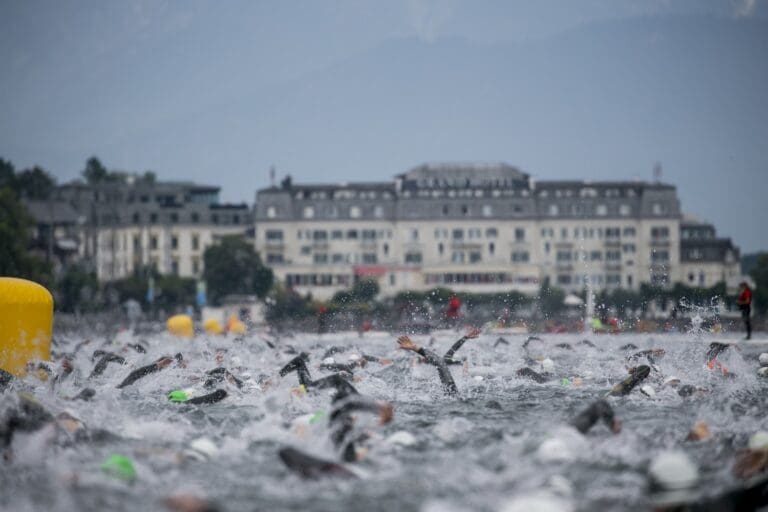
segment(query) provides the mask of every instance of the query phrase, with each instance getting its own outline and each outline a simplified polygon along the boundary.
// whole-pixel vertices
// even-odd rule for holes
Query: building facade
[[[299,291],[323,299],[363,278],[377,279],[385,296],[405,290],[427,290],[438,286],[478,293],[515,290],[533,295],[544,282],[568,290],[580,290],[589,282],[595,289],[638,288],[643,282],[666,286],[676,282],[688,282],[690,241],[681,242],[681,234],[687,236],[675,188],[669,184],[636,182],[534,181],[530,176],[507,164],[424,164],[388,182],[325,184],[294,184],[289,181],[257,192],[255,211],[255,248],[280,280]],[[719,238],[720,261],[709,251],[703,270],[707,287],[712,276],[738,273],[738,250]]]
[[[156,182],[129,178],[126,182],[108,183],[89,185],[77,182],[57,187],[54,192],[54,200],[70,205],[82,219],[78,247],[79,258],[93,269],[100,280],[107,282],[127,277],[139,268],[153,267],[163,274],[174,274],[184,277],[201,277],[203,270],[203,252],[221,236],[245,234],[253,225],[252,213],[246,204],[219,204],[219,187],[183,182]]]

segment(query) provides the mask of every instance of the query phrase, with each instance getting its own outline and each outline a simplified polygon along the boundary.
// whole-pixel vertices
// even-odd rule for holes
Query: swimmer
[[[342,458],[347,462],[352,462],[359,459],[356,443],[368,436],[359,436],[355,438],[350,438],[354,427],[354,421],[353,412],[370,412],[378,414],[381,425],[389,423],[393,416],[393,408],[390,403],[383,401],[378,401],[358,394],[349,396],[335,401],[329,417],[329,423],[332,429],[331,438],[336,446],[342,448]]]
[[[649,366],[643,365],[630,369],[630,375],[621,382],[616,384],[609,392],[608,395],[613,396],[622,396],[627,395],[639,384],[649,376],[651,370]]]
[[[294,448],[288,447],[279,450],[278,454],[282,462],[291,470],[299,474],[305,478],[315,479],[322,477],[333,477],[349,479],[358,477],[354,473],[340,464],[315,457],[302,452]]]
[[[336,392],[334,399],[340,399],[353,394],[358,394],[357,390],[345,379],[339,373],[330,375],[317,380],[313,380],[307,367],[306,362],[309,356],[305,353],[301,353],[286,364],[279,372],[281,378],[296,370],[298,376],[299,382],[306,390],[317,389],[324,389],[333,388]]]
[[[113,353],[109,352],[103,352],[101,358],[95,366],[90,375],[87,379],[91,379],[102,374],[105,370],[107,366],[110,362],[114,362],[118,363],[122,365],[126,364],[126,360],[122,357]],[[94,352],[94,357],[96,354]]]
[[[465,335],[458,339],[444,355],[443,358],[447,364],[462,364],[462,362],[457,360],[453,360],[453,355],[462,347],[467,340],[472,339],[476,339],[482,333],[481,329],[477,328],[472,328],[472,329],[465,334]]]
[[[546,372],[540,373],[528,367],[520,368],[516,373],[518,376],[528,378],[538,383],[544,383],[549,381],[553,378],[552,374]]]
[[[430,350],[417,346],[408,336],[403,335],[398,338],[399,348],[414,352],[420,355],[430,364],[436,367],[438,372],[439,377],[446,393],[450,395],[454,395],[458,394],[458,389],[447,365],[445,357],[441,357]]]
[[[137,369],[131,372],[121,383],[117,385],[118,389],[131,385],[142,378],[154,373],[156,373],[168,367],[176,360],[178,365],[184,365],[183,356],[178,352],[173,358],[166,356],[160,358],[151,364]]]
[[[594,402],[576,416],[570,423],[575,428],[582,434],[586,434],[598,420],[602,420],[614,434],[618,434],[621,430],[622,426],[621,421],[615,417],[614,412],[610,405],[604,399],[599,399]]]

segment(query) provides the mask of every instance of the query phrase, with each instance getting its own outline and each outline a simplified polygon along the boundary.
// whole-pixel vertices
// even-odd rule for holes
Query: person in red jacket
[[[459,320],[459,317],[461,305],[461,300],[455,295],[451,295],[446,312],[446,317],[448,325],[452,327],[456,326]]]
[[[742,314],[745,324],[747,334],[746,338],[748,341],[751,337],[751,323],[750,319],[752,298],[752,291],[746,282],[741,282],[739,286],[739,294],[736,302]]]

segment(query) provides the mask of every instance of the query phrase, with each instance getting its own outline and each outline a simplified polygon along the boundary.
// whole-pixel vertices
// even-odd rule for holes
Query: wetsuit
[[[457,360],[453,360],[453,356],[464,344],[470,338],[466,336],[463,336],[457,340],[443,356],[444,359],[447,364],[462,364],[462,362]]]
[[[370,398],[355,394],[334,401],[334,405],[329,417],[329,423],[332,430],[331,435],[331,439],[337,447],[342,447],[342,458],[347,462],[351,462],[356,460],[357,456],[355,448],[355,442],[363,439],[359,436],[355,438],[350,438],[354,425],[353,413],[361,411],[379,413],[383,404]]]
[[[430,364],[436,367],[438,372],[439,377],[447,394],[452,395],[458,394],[458,389],[447,365],[445,357],[441,357],[429,350],[422,347],[415,351],[420,355]]]
[[[163,357],[151,364],[137,369],[131,372],[117,387],[119,389],[123,388],[132,384],[144,377],[151,374],[156,373],[169,366],[172,362],[169,357]],[[177,354],[173,357],[180,362],[182,358],[181,354]]]
[[[528,367],[525,367],[518,370],[517,373],[518,376],[529,378],[534,381],[538,383],[543,383],[552,379],[552,375],[546,372],[542,373],[537,372]]]
[[[309,371],[306,365],[307,353],[301,353],[286,364],[279,372],[280,376],[283,377],[296,370],[299,381],[307,390],[314,389],[325,389],[332,388],[336,390],[335,399],[340,399],[353,394],[358,394],[357,390],[340,374],[334,374],[321,378],[317,380],[313,380]]]
[[[110,352],[105,352],[101,357],[101,358],[94,367],[88,379],[91,379],[102,374],[105,370],[107,366],[110,362],[114,362],[118,363],[122,365],[126,363],[125,359],[120,356]]]
[[[649,366],[645,365],[641,365],[633,369],[631,375],[618,384],[614,385],[608,394],[612,396],[621,396],[629,394],[635,387],[648,377],[651,370]]]
[[[283,462],[289,469],[298,473],[304,477],[313,479],[327,476],[343,478],[356,478],[356,475],[340,464],[330,461],[325,460],[309,455],[290,447],[279,449],[278,455]]]
[[[592,426],[598,421],[602,419],[609,428],[614,429],[614,420],[615,422],[614,412],[610,405],[605,400],[601,399],[594,402],[572,419],[570,423],[576,429],[583,434],[589,431]]]

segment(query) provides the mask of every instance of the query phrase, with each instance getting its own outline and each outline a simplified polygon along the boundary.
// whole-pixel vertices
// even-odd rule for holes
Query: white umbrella
[[[570,306],[581,306],[584,302],[581,298],[576,295],[572,294],[568,294],[565,298],[563,302],[565,305]]]

